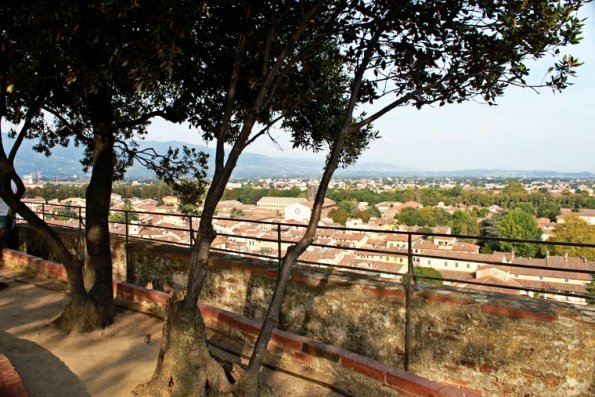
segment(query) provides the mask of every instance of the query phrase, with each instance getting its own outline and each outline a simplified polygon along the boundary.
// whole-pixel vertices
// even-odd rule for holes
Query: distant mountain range
[[[408,177],[528,177],[583,178],[595,178],[595,174],[587,172],[580,172],[574,173],[553,171],[497,170],[487,169],[448,171],[424,171],[392,164],[371,162],[361,162],[345,169],[336,170],[336,177],[352,178],[371,177]],[[40,172],[44,178],[58,179],[89,178],[82,171],[80,161],[83,151],[81,147],[56,147],[49,158],[33,150],[36,141],[24,141],[14,164],[21,175],[30,174]],[[318,177],[322,174],[323,161],[297,159],[285,157],[281,158],[249,153],[243,153],[233,174],[235,178],[273,177],[281,178],[302,177]],[[210,154],[209,159],[209,170],[214,169],[214,148],[177,142],[140,141],[140,148],[152,147],[159,153],[165,153],[169,147],[180,148],[185,145]],[[155,177],[154,173],[148,170],[136,162],[127,172],[126,177],[132,179],[150,179]],[[2,139],[9,148],[12,142],[4,134]]]

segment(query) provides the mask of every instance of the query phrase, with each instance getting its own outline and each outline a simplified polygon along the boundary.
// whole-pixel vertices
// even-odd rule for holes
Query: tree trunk
[[[155,394],[149,390],[153,390],[157,393],[172,389],[166,385],[179,383],[186,384],[185,380],[190,373],[201,381],[195,385],[200,394],[206,391],[203,381],[212,389],[218,389],[217,393],[225,393],[230,390],[229,383],[218,375],[212,375],[216,372],[224,373],[222,367],[214,361],[212,365],[217,367],[219,371],[212,370],[211,365],[205,366],[204,359],[205,354],[193,355],[188,354],[189,346],[200,351],[208,351],[202,317],[197,307],[198,300],[208,273],[208,264],[211,244],[216,236],[213,226],[213,218],[217,206],[223,194],[227,183],[241,153],[241,145],[232,150],[225,166],[216,167],[212,182],[206,195],[198,233],[198,237],[192,248],[186,295],[183,301],[169,304],[176,306],[171,315],[166,318],[159,357],[159,361],[152,379],[149,383],[138,387],[136,392],[140,395],[154,396],[185,395],[183,394]],[[183,335],[190,340],[183,342],[187,348],[180,348],[182,342],[175,339],[178,335]],[[196,320],[177,323],[179,315],[188,318],[198,318]],[[223,163],[224,151],[217,151],[217,162]],[[161,362],[179,363],[176,365],[162,365]],[[247,126],[254,125],[255,117],[248,122]],[[203,331],[197,331],[201,326]]]
[[[29,207],[22,203],[12,189],[12,179],[17,177],[13,167],[7,159],[3,157],[0,161],[0,195],[13,212],[22,216],[47,244],[53,256],[62,263],[66,271],[70,290],[71,300],[67,305],[63,312],[53,323],[58,328],[66,333],[75,332],[86,332],[106,325],[100,320],[96,310],[84,287],[82,261],[70,252],[56,232],[45,222],[36,215]]]
[[[238,383],[238,390],[242,390],[242,395],[249,396],[258,395],[259,385],[259,374],[261,365],[274,328],[278,326],[280,314],[287,286],[291,276],[292,267],[299,258],[314,241],[324,202],[329,183],[337,167],[344,144],[344,137],[348,130],[345,129],[335,143],[325,166],[324,172],[316,194],[311,216],[303,237],[294,245],[289,247],[282,261],[273,296],[270,303],[253,351],[246,374]]]
[[[86,235],[87,253],[89,257],[90,270],[92,283],[89,291],[89,295],[95,305],[104,325],[109,325],[113,320],[115,310],[113,300],[112,262],[108,221],[114,169],[114,136],[110,129],[99,126],[94,133],[93,165],[91,179],[86,194],[86,222],[85,227]]]
[[[161,348],[156,369],[152,378],[148,383],[139,386],[133,391],[133,395],[140,396],[163,397],[200,397],[210,395],[228,395],[231,391],[231,387],[221,366],[211,356],[206,344],[205,326],[200,313],[196,308],[188,308],[183,301],[172,299],[168,305],[167,316],[163,329]]]

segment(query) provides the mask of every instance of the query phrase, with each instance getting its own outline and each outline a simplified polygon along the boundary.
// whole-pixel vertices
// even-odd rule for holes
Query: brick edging
[[[20,376],[8,358],[0,352],[0,396],[5,397],[28,397],[29,394],[24,385]]]
[[[445,385],[379,362],[336,346],[331,345],[275,328],[268,346],[269,350],[289,355],[293,359],[311,367],[315,358],[326,360],[380,382],[384,385],[409,396],[439,396],[444,397],[453,396],[479,396],[478,393],[449,385]],[[238,330],[245,339],[255,341],[262,323],[238,314],[199,303],[198,307],[207,327],[229,335],[232,330]],[[114,286],[115,297],[117,302],[143,309],[143,305],[151,306],[150,313],[158,311],[163,313],[171,295],[164,292],[148,289],[125,282],[116,282]],[[2,258],[8,257],[17,261],[18,265],[27,267],[49,276],[65,280],[66,276],[62,265],[28,255],[14,250],[3,249]]]

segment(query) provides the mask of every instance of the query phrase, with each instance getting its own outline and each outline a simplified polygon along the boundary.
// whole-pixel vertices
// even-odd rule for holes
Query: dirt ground
[[[39,396],[47,397],[58,396],[104,396],[109,397],[128,396],[135,386],[150,379],[154,369],[161,339],[162,320],[131,311],[120,310],[113,325],[103,330],[86,334],[65,336],[48,325],[61,311],[68,301],[68,296],[64,292],[64,285],[54,281],[30,277],[5,269],[0,268],[0,281],[9,287],[0,289],[0,351],[9,358],[21,376],[32,397]],[[280,372],[265,370],[264,379],[268,386],[267,391],[273,391],[275,395],[292,396],[339,396],[329,389]],[[150,343],[145,343],[147,334],[151,334]]]

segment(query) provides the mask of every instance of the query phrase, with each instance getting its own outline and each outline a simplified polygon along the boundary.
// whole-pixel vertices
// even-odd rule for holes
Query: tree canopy
[[[497,228],[498,232],[498,237],[503,238],[531,240],[541,240],[541,231],[537,223],[532,215],[521,209],[515,209],[503,217],[498,224]],[[514,251],[517,255],[527,257],[535,257],[539,251],[539,246],[530,243],[504,242],[500,242],[500,249],[504,251]]]
[[[556,224],[553,235],[551,236],[550,241],[591,244],[595,244],[595,225],[591,225],[579,217],[575,213],[564,218],[564,222]],[[557,255],[563,255],[567,254],[571,256],[584,257],[595,262],[595,248],[572,247],[556,246],[555,245],[550,247],[550,253]]]

